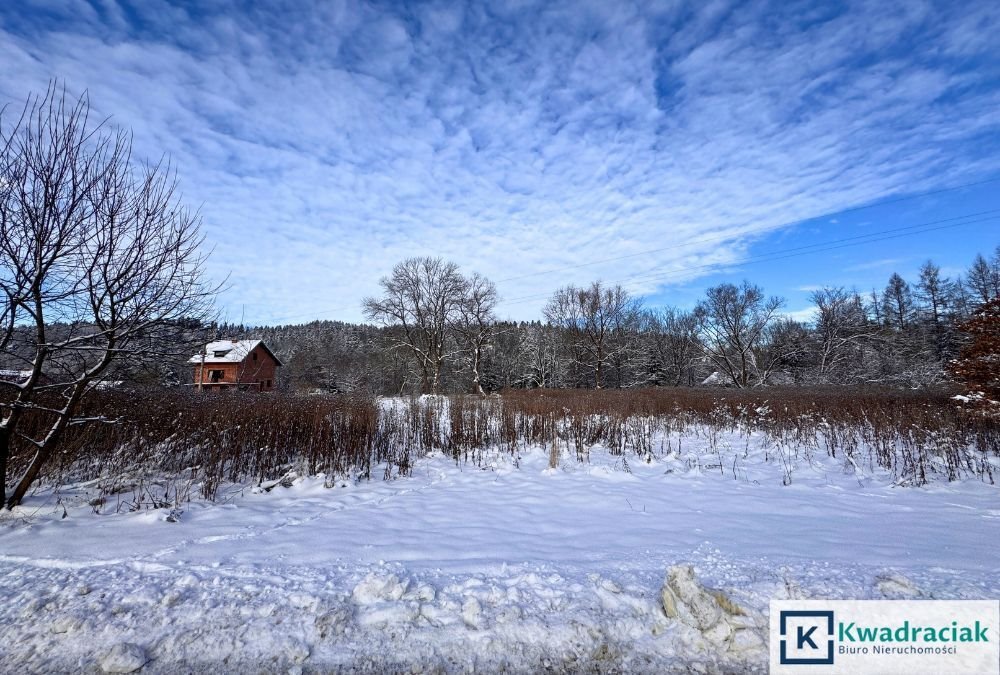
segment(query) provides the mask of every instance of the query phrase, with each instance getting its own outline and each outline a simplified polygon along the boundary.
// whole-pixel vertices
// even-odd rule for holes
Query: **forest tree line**
[[[884,288],[865,291],[840,287],[822,287],[810,295],[815,309],[811,322],[796,321],[783,314],[785,302],[751,283],[714,285],[693,308],[648,307],[620,286],[597,283],[559,288],[546,303],[540,320],[512,322],[497,319],[498,294],[493,283],[478,274],[464,275],[455,264],[435,258],[415,258],[400,262],[380,284],[381,293],[364,301],[368,324],[320,321],[299,325],[255,327],[228,324],[205,326],[203,337],[261,337],[284,362],[279,386],[290,391],[364,391],[377,394],[424,393],[486,393],[507,388],[610,388],[711,385],[753,387],[775,384],[876,384],[907,387],[933,386],[949,379],[948,367],[967,339],[960,327],[988,302],[1000,298],[1000,246],[990,258],[979,254],[965,274],[949,279],[932,260],[923,264],[914,280],[892,273]]]

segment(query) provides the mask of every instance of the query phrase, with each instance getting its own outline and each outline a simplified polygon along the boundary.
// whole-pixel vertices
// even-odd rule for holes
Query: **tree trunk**
[[[432,394],[436,395],[440,393],[440,376],[442,365],[441,361],[437,361],[434,365],[433,378],[431,392]]]
[[[421,375],[420,394],[427,394],[431,393],[430,377],[428,372],[428,368],[426,363],[421,363]]]
[[[47,459],[51,451],[51,445],[46,442],[36,453],[31,463],[14,490],[6,504],[7,509],[12,509],[21,503],[31,485],[37,478],[41,468]]]
[[[82,393],[84,385],[78,384],[66,407],[55,422],[39,446],[31,462],[10,496],[5,503],[6,509],[12,509],[20,504],[31,485],[37,478],[41,468],[49,457],[54,447],[58,444]],[[6,429],[8,436],[7,441],[9,445],[10,428]]]
[[[487,395],[481,385],[480,371],[481,353],[480,348],[476,347],[473,351],[473,361],[472,365],[473,381],[473,393],[482,396]]]
[[[10,430],[5,426],[0,428],[0,506],[6,502],[6,493],[7,465],[10,449]]]
[[[42,441],[38,443],[38,448],[29,466],[6,503],[7,508],[11,509],[20,504],[31,485],[37,478],[41,468],[59,443],[75,412],[81,399],[95,377],[105,369],[111,361],[116,345],[115,340],[109,340],[107,349],[102,360],[97,364],[83,377],[74,383],[73,390],[64,406]]]

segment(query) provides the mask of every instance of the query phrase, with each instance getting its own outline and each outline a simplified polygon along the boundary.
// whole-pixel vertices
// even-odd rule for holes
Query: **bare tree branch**
[[[9,508],[19,503],[68,425],[101,419],[73,417],[82,399],[111,367],[172,350],[167,342],[177,322],[209,318],[217,288],[204,279],[205,256],[201,252],[200,216],[182,206],[174,173],[166,162],[138,165],[132,160],[130,132],[90,121],[90,105],[86,94],[74,100],[53,83],[43,96],[29,98],[20,117],[8,126],[0,116],[0,293],[5,302],[0,308],[0,345],[6,355],[19,331],[25,335],[20,347],[30,375],[19,384],[0,421],[0,473],[5,497],[6,463],[14,436],[25,437],[18,429],[26,414],[45,415],[40,434],[29,437],[36,453],[6,503]],[[56,325],[67,327],[58,338],[53,333]],[[54,396],[60,405],[49,403]]]

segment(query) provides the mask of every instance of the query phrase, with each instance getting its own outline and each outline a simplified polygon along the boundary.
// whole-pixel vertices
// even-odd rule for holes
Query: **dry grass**
[[[369,478],[373,464],[397,461],[392,435],[381,432],[376,400],[363,397],[332,397],[288,396],[234,392],[218,395],[178,391],[147,390],[95,392],[87,400],[81,416],[102,416],[109,421],[71,427],[53,461],[44,468],[47,479],[56,481],[83,480],[159,472],[177,475],[187,473],[200,481],[204,497],[214,497],[221,481],[266,480],[297,468],[313,475],[318,473],[339,474],[354,472]],[[28,461],[30,448],[20,445],[12,458],[12,472],[18,471]]]
[[[955,479],[971,476],[993,482],[991,458],[1000,456],[1000,426],[996,421],[965,413],[944,393],[885,390],[779,388],[748,391],[679,388],[617,391],[567,390],[509,391],[500,396],[411,399],[387,406],[365,396],[300,396],[242,393],[215,395],[172,390],[94,392],[82,414],[103,416],[114,422],[74,426],[43,477],[50,483],[102,479],[113,492],[121,482],[135,481],[135,477],[166,474],[196,480],[204,497],[215,498],[223,482],[274,481],[291,472],[371,478],[375,466],[384,478],[408,473],[414,458],[439,450],[459,461],[480,463],[488,451],[515,453],[527,447],[568,448],[579,461],[588,461],[590,450],[598,445],[615,455],[645,455],[666,451],[672,437],[679,451],[685,439],[694,436],[715,451],[721,433],[762,434],[778,449],[807,448],[836,457],[855,467],[888,469],[899,482],[923,484],[936,478]],[[25,466],[30,449],[18,445],[11,462],[12,474]]]
[[[762,433],[780,445],[816,447],[833,457],[841,457],[851,463],[890,470],[897,479],[921,485],[938,476],[953,480],[969,475],[994,482],[989,457],[1000,457],[1000,423],[971,413],[955,403],[945,391],[882,389],[788,387],[747,390],[694,389],[690,388],[625,390],[545,390],[506,392],[502,399],[503,415],[513,418],[520,426],[516,435],[531,442],[542,442],[556,434],[566,438],[582,457],[593,445],[601,444],[614,454],[651,452],[654,438],[670,431],[676,434],[721,432]]]

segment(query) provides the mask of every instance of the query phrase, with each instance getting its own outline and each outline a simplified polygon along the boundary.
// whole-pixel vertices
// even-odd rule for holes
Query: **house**
[[[28,380],[32,374],[32,370],[22,370],[0,369],[0,381],[16,384],[22,384]]]
[[[260,340],[219,340],[207,344],[203,352],[192,356],[187,362],[193,366],[193,380],[195,389],[220,391],[233,388],[260,391],[272,391],[276,385],[276,369],[282,365],[268,347]]]
[[[14,369],[0,369],[0,382],[4,382],[19,385],[23,385],[32,376],[32,370]],[[47,385],[51,383],[51,379],[43,372],[38,376],[37,384],[43,386]]]

